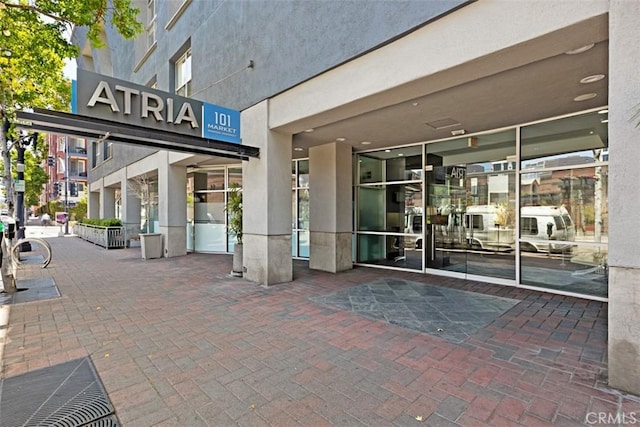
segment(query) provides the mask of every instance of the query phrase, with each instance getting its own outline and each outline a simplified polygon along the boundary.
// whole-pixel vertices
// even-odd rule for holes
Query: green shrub
[[[81,224],[105,227],[109,227],[122,226],[122,221],[117,218],[107,218],[103,219],[95,218],[83,218],[79,223]]]

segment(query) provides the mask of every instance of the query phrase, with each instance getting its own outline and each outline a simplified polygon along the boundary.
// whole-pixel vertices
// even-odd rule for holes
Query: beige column
[[[638,222],[640,207],[637,187],[640,180],[640,131],[636,126],[640,121],[640,117],[631,118],[640,110],[640,52],[637,46],[640,35],[638,20],[640,16],[640,1],[611,0],[609,19],[609,143],[610,150],[608,211],[609,215],[609,288],[608,323],[609,339],[608,344],[609,386],[640,395],[640,258],[637,253],[640,240],[640,229]]]
[[[310,148],[309,152],[310,236],[310,268],[331,272],[347,270],[352,268],[352,151],[350,146],[338,143],[333,143]]]
[[[187,201],[186,196],[186,167],[169,164],[169,152],[159,152],[158,179],[158,216],[160,232],[163,234],[164,244],[163,257],[172,257],[186,255],[186,223],[187,219],[186,206]]]
[[[291,226],[292,219],[291,182],[291,136],[270,131],[268,125],[268,102],[264,101],[242,112],[241,132],[243,144],[260,147],[260,157],[243,162],[243,236],[244,252],[243,257],[244,277],[266,286],[292,281]]]
[[[100,205],[101,194],[100,196],[101,191],[88,191],[88,197],[87,218],[100,218],[100,214],[101,210],[100,208],[101,204]]]
[[[100,218],[113,218],[116,216],[115,195],[116,188],[110,187],[102,187],[100,194]]]
[[[140,232],[141,226],[141,200],[139,196],[129,183],[129,179],[125,178],[121,182],[121,190],[122,204],[121,208],[123,225],[127,232],[127,237],[130,238],[135,236]]]

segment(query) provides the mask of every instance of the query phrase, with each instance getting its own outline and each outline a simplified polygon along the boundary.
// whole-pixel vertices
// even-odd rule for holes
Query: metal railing
[[[76,224],[74,227],[74,234],[85,240],[108,249],[117,248],[125,248],[126,240],[126,235],[125,228],[121,226],[116,226],[106,227],[83,224]]]

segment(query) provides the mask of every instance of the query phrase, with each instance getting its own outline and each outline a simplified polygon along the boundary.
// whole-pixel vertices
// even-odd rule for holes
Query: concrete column
[[[113,218],[116,216],[115,195],[115,188],[111,187],[102,187],[100,194],[100,218]]]
[[[244,145],[260,147],[260,159],[253,158],[243,164],[243,255],[245,272],[243,277],[266,286],[292,281],[291,226],[292,219],[291,188],[291,153],[292,147],[291,136],[270,131],[268,125],[268,102],[264,101],[242,112],[241,132]]]
[[[89,191],[88,196],[88,201],[87,214],[88,218],[100,218],[101,206],[100,202],[101,196],[101,191]]]
[[[121,189],[122,205],[121,209],[122,213],[122,221],[128,234],[128,237],[134,237],[134,233],[139,233],[141,226],[141,201],[138,195],[131,187],[127,178],[125,177],[121,182]]]
[[[640,55],[637,45],[640,35],[638,20],[640,16],[640,1],[610,0],[609,20],[609,143],[610,151],[608,224],[609,228],[609,320],[608,324],[609,336],[608,346],[609,374],[609,385],[635,394],[640,394],[640,258],[637,254],[640,240],[640,229],[638,225],[638,213],[640,209],[640,198],[636,197],[638,183],[640,179],[640,129],[636,128],[640,117],[632,118],[640,109]]]
[[[310,268],[331,272],[345,271],[352,268],[352,151],[350,146],[338,143],[333,143],[311,148],[309,152],[310,234]]]
[[[163,152],[166,158],[159,162],[158,171],[158,211],[160,232],[164,235],[164,257],[172,257],[186,255],[186,225],[187,217],[186,208],[187,204],[186,191],[186,167],[169,164],[168,152]]]

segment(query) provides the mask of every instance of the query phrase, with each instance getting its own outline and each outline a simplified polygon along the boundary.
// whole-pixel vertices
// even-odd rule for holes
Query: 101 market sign
[[[80,69],[77,72],[77,81],[73,81],[72,112],[81,115],[156,129],[214,140],[241,144],[240,127],[240,112],[238,111],[165,92]]]

